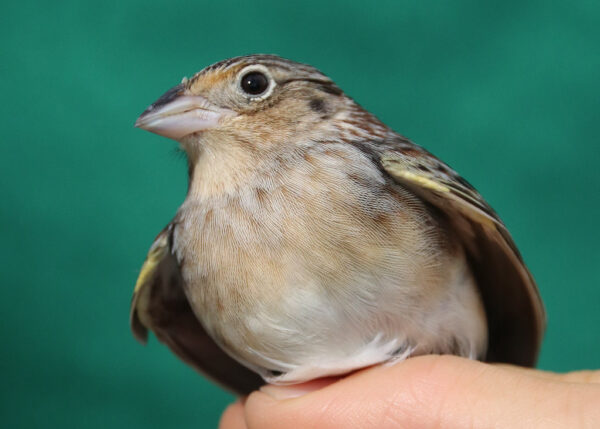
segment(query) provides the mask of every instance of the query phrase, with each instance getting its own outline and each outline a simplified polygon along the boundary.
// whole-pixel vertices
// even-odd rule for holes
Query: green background
[[[257,52],[273,53],[314,65],[332,77],[344,90],[395,129],[437,154],[476,186],[505,220],[538,282],[548,310],[549,322],[539,367],[559,371],[600,367],[600,260],[598,222],[600,215],[600,129],[600,8],[596,1],[414,2],[230,2],[172,1],[160,4],[141,0],[92,2],[2,2],[0,9],[0,136],[1,324],[2,358],[1,416],[3,427],[59,427],[114,428],[215,427],[221,410],[233,398],[196,374],[152,338],[147,348],[135,342],[128,329],[129,300],[138,270],[154,237],[174,214],[186,191],[186,165],[173,142],[132,127],[137,115],[167,89],[207,65],[230,56]]]

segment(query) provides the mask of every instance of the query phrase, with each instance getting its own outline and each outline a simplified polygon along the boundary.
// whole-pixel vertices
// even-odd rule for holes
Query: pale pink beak
[[[135,126],[160,135],[176,140],[180,139],[190,134],[217,127],[222,119],[227,116],[233,116],[234,112],[228,109],[221,108],[210,103],[204,97],[186,94],[183,83],[168,91],[142,113],[136,121]]]

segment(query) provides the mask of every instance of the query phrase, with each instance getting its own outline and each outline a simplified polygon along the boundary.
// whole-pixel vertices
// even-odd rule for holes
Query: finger
[[[600,383],[600,371],[585,370],[583,371],[577,371],[566,373],[557,373],[530,368],[527,368],[504,364],[497,364],[497,366],[511,370],[521,372],[526,375],[554,381],[574,383]]]
[[[559,374],[561,380],[565,382],[582,383],[591,383],[600,384],[600,371],[584,370],[586,371],[580,371],[567,373],[563,374]]]
[[[260,390],[265,393],[278,399],[287,399],[302,396],[309,393],[323,388],[341,379],[341,377],[326,377],[299,384],[282,386],[276,385],[264,385]]]
[[[406,427],[417,428],[458,427],[501,427],[522,428],[563,426],[572,427],[572,422],[592,424],[600,419],[600,388],[595,385],[569,384],[530,376],[520,371],[449,356],[425,356],[410,359],[392,366],[375,367],[357,373],[323,388],[295,398],[281,399],[266,392],[254,392],[246,401],[246,419],[249,429],[299,427],[323,429],[345,427],[368,428]]]
[[[224,412],[221,418],[219,425],[219,429],[247,429],[244,416],[244,406],[240,401],[236,401],[236,402],[228,406]]]

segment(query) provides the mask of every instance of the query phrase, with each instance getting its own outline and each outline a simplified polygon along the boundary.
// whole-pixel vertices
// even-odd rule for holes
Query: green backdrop
[[[444,159],[477,187],[505,220],[538,282],[548,310],[549,322],[539,366],[554,371],[600,367],[600,260],[598,223],[600,212],[600,116],[600,6],[594,1],[415,2],[395,1],[368,2],[326,1],[281,2],[125,1],[2,2],[0,9],[0,131],[0,180],[2,382],[0,403],[2,427],[59,427],[114,428],[215,427],[221,410],[233,398],[196,374],[152,338],[147,348],[134,341],[128,329],[129,300],[138,270],[153,237],[169,221],[186,193],[186,165],[172,141],[132,128],[137,115],[168,88],[207,65],[227,57],[254,52],[273,53],[317,66],[333,78],[344,90],[387,123]]]

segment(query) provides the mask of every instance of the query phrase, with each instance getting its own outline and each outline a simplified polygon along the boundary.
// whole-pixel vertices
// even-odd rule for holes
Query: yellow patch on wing
[[[134,290],[134,294],[138,293],[142,286],[147,283],[149,279],[153,276],[156,268],[168,251],[168,234],[161,233],[152,245],[149,251],[136,282]]]
[[[399,158],[391,158],[384,157],[381,161],[383,168],[398,178],[401,178],[428,189],[445,193],[451,192],[449,188],[441,183],[429,177],[425,174],[416,172],[414,166]]]
[[[495,228],[500,222],[486,204],[479,196],[476,191],[466,188],[456,181],[452,181],[447,178],[438,177],[434,172],[433,165],[428,165],[439,161],[432,158],[406,157],[395,155],[382,156],[381,163],[385,170],[398,180],[415,185],[425,191],[431,191],[447,201],[453,203],[454,207],[468,217],[489,228]],[[424,168],[420,170],[419,165]]]
[[[133,333],[137,340],[144,344],[147,339],[147,331],[151,326],[151,319],[148,313],[152,291],[152,286],[156,283],[157,271],[167,255],[169,251],[169,243],[170,227],[166,227],[156,238],[151,247],[143,264],[136,282],[132,299],[130,310],[130,325]]]
[[[397,177],[401,177],[412,182],[429,189],[441,192],[449,192],[450,190],[449,188],[441,184],[422,175],[419,175],[405,170],[395,171]]]

